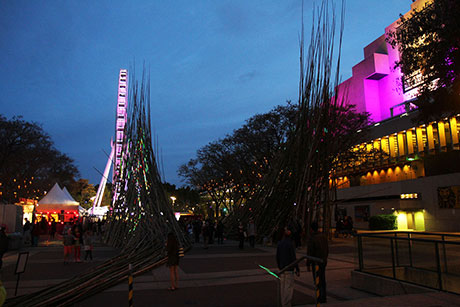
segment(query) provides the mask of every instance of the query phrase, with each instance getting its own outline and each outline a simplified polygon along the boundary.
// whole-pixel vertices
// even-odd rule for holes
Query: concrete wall
[[[449,209],[439,208],[438,201],[438,187],[456,186],[460,186],[460,173],[453,173],[444,175],[425,177],[416,179],[362,186],[339,189],[337,192],[338,200],[357,199],[351,202],[342,202],[339,206],[347,208],[347,214],[354,217],[355,213],[354,208],[357,206],[370,205],[370,216],[382,213],[391,213],[393,209],[425,209],[425,227],[426,231],[447,231],[460,232],[460,208]],[[379,197],[384,198],[390,196],[397,196],[408,193],[417,193],[420,197],[416,200],[385,199],[379,200],[366,200],[360,201],[359,198],[374,197]],[[367,223],[360,223],[355,221],[355,227],[367,229],[368,227]]]

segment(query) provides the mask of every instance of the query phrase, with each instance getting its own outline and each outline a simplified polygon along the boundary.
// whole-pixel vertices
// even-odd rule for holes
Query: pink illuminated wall
[[[389,32],[393,31],[398,25],[398,21],[395,21],[385,29],[385,33],[374,41],[364,48],[364,60],[359,63],[352,68],[352,77],[348,79],[339,85],[339,97],[346,100],[350,104],[355,104],[358,112],[369,112],[371,116],[371,121],[378,122],[403,113],[407,111],[408,101],[416,97],[416,89],[405,93],[403,92],[402,79],[402,75],[399,68],[395,68],[395,64],[399,59],[399,53],[397,49],[393,49],[385,40]],[[428,0],[418,0],[411,4],[411,10],[423,7]],[[409,11],[406,16],[411,12]]]

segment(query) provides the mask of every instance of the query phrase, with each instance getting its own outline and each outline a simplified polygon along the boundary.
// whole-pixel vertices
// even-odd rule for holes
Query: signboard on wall
[[[438,197],[438,204],[439,208],[444,209],[460,208],[460,186],[450,186],[448,187],[438,187],[437,191]]]
[[[355,221],[358,222],[368,222],[370,214],[370,206],[368,205],[364,205],[360,206],[355,206]]]

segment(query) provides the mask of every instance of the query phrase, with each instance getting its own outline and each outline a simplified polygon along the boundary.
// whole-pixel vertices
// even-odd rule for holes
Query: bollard
[[[314,267],[315,276],[315,280],[316,296],[316,306],[319,307],[320,305],[319,299],[320,297],[319,280],[319,264],[315,263],[313,263]]]
[[[128,275],[129,287],[129,296],[128,294],[129,302],[129,307],[133,307],[133,281],[132,270],[132,266],[133,265],[129,264],[129,271]]]

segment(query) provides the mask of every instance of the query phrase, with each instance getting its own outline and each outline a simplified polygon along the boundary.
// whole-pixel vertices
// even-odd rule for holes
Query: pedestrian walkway
[[[227,241],[222,245],[212,244],[205,250],[201,244],[197,244],[181,259],[179,289],[175,291],[168,291],[169,283],[169,270],[164,266],[134,278],[134,306],[276,306],[277,296],[277,280],[259,267],[261,265],[273,271],[277,271],[275,257],[276,249],[272,247],[262,247],[239,249],[236,241]],[[334,239],[330,247],[330,255],[327,268],[328,302],[325,306],[460,306],[460,296],[451,294],[434,292],[422,294],[387,297],[380,297],[351,288],[351,278],[350,273],[355,267],[354,256],[355,250],[352,238],[344,239]],[[95,245],[94,262],[63,264],[61,242],[53,242],[46,244],[42,242],[38,248],[28,248],[30,256],[26,271],[21,277],[19,294],[30,293],[72,277],[116,255],[118,251],[108,247]],[[125,306],[128,301],[128,281],[86,299],[74,306]],[[303,263],[300,267],[302,276],[296,278],[293,302],[294,306],[314,306],[314,289],[312,276]],[[6,255],[2,277],[9,296],[14,295],[15,279],[14,270],[17,253],[10,252]],[[298,258],[306,253],[303,249],[298,249]]]

